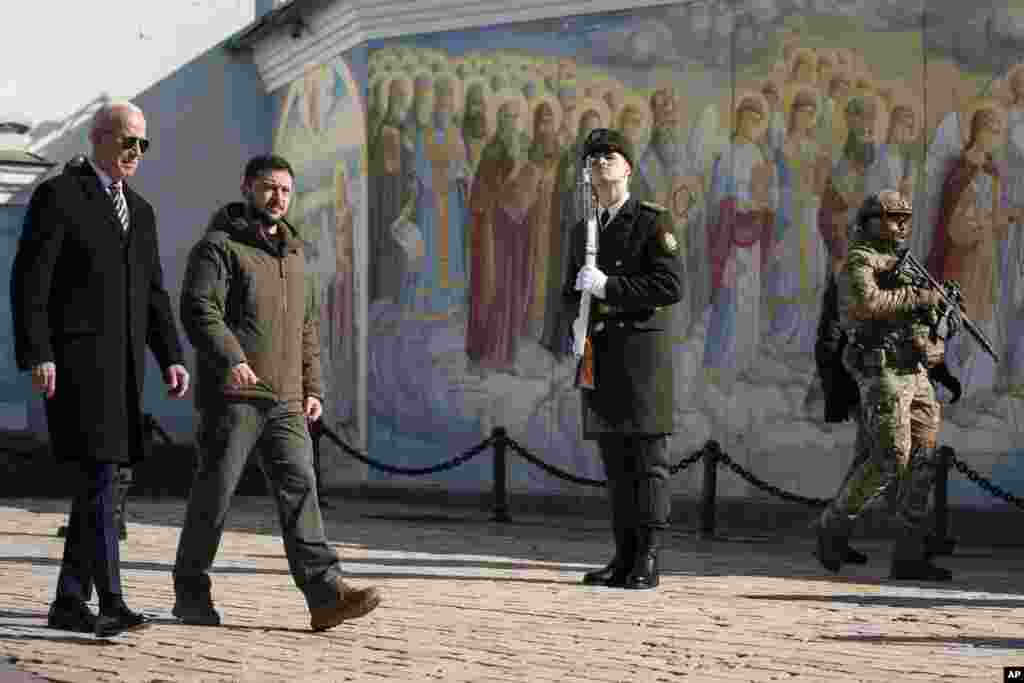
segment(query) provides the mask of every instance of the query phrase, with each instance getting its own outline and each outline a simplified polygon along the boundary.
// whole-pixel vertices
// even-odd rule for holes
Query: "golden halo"
[[[573,122],[573,127],[570,132],[574,140],[578,135],[580,127],[580,122],[584,114],[589,111],[593,111],[598,114],[599,120],[599,127],[610,128],[613,124],[609,106],[605,101],[593,98],[579,98],[576,102],[576,110]]]
[[[623,111],[629,108],[639,113],[643,122],[642,127],[644,131],[649,131],[652,123],[652,114],[648,99],[634,93],[630,93],[623,96],[617,112],[617,119],[614,123],[614,128],[619,129],[621,125],[621,118]]]
[[[810,62],[815,76],[817,76],[818,60],[817,54],[814,49],[806,47],[801,47],[794,51],[787,66],[786,78],[791,81],[794,77],[794,72],[798,62],[806,60]]]
[[[966,145],[969,140],[974,116],[979,110],[990,109],[994,111],[998,117],[1002,131],[1002,138],[1008,134],[1008,118],[1005,106],[993,97],[983,96],[970,99],[961,112],[960,130],[962,143]]]
[[[494,136],[497,132],[497,112],[506,103],[513,102],[519,105],[518,129],[532,138],[532,123],[529,106],[522,92],[514,88],[505,88],[489,96],[487,107],[488,134]]]
[[[738,114],[738,110],[743,102],[752,99],[756,101],[763,113],[762,120],[758,127],[754,132],[754,140],[759,139],[767,128],[770,120],[771,109],[766,99],[760,92],[745,89],[737,91],[731,113],[731,128],[734,134],[739,119]]]
[[[902,108],[909,109],[913,113],[914,121],[911,139],[916,140],[920,134],[923,122],[921,108],[916,101],[909,98],[900,98],[898,97],[893,99],[893,105],[889,115],[889,121],[890,127],[892,122],[892,116],[895,111]],[[887,132],[885,142],[887,142],[888,136],[888,130]]]

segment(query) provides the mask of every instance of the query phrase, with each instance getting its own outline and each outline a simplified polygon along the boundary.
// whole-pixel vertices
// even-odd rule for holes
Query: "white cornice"
[[[303,10],[304,0],[294,0],[303,24],[277,27],[256,40],[252,46],[253,58],[268,92],[272,92],[299,77],[306,66],[325,62],[369,40],[462,29],[478,28],[584,14],[589,14],[671,4],[676,4],[671,0],[635,0],[627,3],[620,0],[565,0],[558,2],[539,0],[361,0],[338,0]]]

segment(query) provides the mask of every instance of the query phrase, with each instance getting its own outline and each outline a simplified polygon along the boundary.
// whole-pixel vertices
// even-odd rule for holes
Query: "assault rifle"
[[[962,306],[962,298],[958,286],[951,288],[948,292],[946,287],[939,283],[931,274],[913,255],[910,250],[906,249],[897,263],[895,269],[896,273],[903,272],[910,276],[915,285],[935,290],[948,309],[950,314],[954,315],[977,342],[998,364],[999,356],[991,342],[972,320],[965,313]]]

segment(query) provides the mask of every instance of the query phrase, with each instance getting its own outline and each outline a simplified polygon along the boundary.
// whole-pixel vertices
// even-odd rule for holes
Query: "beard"
[[[467,115],[464,120],[463,130],[465,137],[475,140],[486,139],[486,117],[480,112],[474,112]]]
[[[529,157],[532,160],[539,161],[556,159],[559,155],[560,151],[560,147],[557,134],[553,131],[536,135],[531,145]]]
[[[863,142],[856,134],[851,133],[847,140],[844,150],[843,156],[864,166],[868,167],[874,163],[877,155],[877,145],[872,142]]]

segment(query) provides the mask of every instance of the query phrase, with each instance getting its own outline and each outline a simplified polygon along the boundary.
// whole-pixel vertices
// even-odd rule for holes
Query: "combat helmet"
[[[871,195],[866,198],[857,212],[856,223],[863,239],[879,239],[901,244],[909,238],[909,222],[912,215],[912,208],[909,202],[898,191],[891,189],[885,189]],[[900,218],[901,231],[894,234],[883,220],[875,222],[870,219],[876,218],[885,219],[888,215]]]

